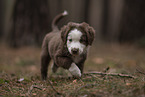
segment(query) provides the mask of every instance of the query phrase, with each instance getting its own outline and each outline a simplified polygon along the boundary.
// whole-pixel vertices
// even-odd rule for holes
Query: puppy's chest
[[[82,56],[73,56],[72,58],[75,63],[78,63],[83,59]]]

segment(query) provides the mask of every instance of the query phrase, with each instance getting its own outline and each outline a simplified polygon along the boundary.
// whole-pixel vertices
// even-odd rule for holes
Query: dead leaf
[[[35,96],[38,94],[34,93],[32,94]]]
[[[18,81],[20,82],[24,80],[24,78],[20,78]]]
[[[130,83],[126,83],[127,86],[133,85]]]
[[[75,83],[77,82],[77,79],[76,79],[72,82]]]
[[[47,90],[45,89],[47,88],[43,88],[43,91]]]

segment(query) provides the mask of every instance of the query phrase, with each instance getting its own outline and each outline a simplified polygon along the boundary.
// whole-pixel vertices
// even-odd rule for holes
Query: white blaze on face
[[[72,50],[75,49],[79,50],[78,51],[79,56],[82,52],[83,54],[83,52],[86,47],[84,44],[80,43],[81,35],[82,37],[82,32],[78,31],[80,30],[74,29],[70,31],[67,38],[67,45],[68,51],[72,54],[73,54]]]

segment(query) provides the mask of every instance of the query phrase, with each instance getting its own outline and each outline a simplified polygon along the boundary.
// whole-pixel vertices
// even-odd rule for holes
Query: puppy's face
[[[66,42],[68,50],[70,53],[71,54],[75,56],[76,55],[80,55],[81,54],[86,50],[87,46],[86,43],[87,45],[87,41],[85,37],[87,36],[83,35],[83,33],[77,29],[75,28],[69,31],[71,32],[68,33]]]
[[[69,23],[61,29],[61,37],[64,43],[64,45],[66,45],[69,52],[71,54],[74,56],[80,55],[81,54],[85,52],[86,52],[88,45],[91,45],[94,39],[94,34],[95,32],[93,28],[91,27],[86,23],[82,23],[80,24],[71,22]]]

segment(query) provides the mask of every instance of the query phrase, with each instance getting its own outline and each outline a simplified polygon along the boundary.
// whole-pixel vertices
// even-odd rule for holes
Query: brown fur
[[[61,37],[65,44],[66,42],[66,38],[69,31],[75,28],[81,31],[81,32],[85,32],[85,34],[87,34],[88,41],[88,45],[92,45],[92,43],[94,39],[95,30],[86,23],[84,22],[80,24],[71,22],[69,23],[62,28],[61,31]]]
[[[84,63],[85,61],[87,56],[87,52],[85,52],[78,57],[80,57],[79,60],[75,61],[75,58],[71,55],[67,49],[66,42],[69,31],[75,28],[81,30],[79,31],[83,32],[83,36],[86,36],[86,38],[84,37],[82,37],[82,41],[86,46],[91,45],[94,39],[94,34],[95,32],[93,28],[91,27],[86,23],[82,23],[80,24],[71,22],[66,25],[59,31],[55,31],[51,32],[45,36],[44,40],[43,41],[42,47],[41,60],[41,71],[42,79],[46,79],[47,76],[48,66],[51,59],[53,60],[54,67],[53,68],[53,72],[57,72],[56,71],[58,67],[62,67],[68,70],[72,63],[73,62],[78,66],[81,71],[82,74],[83,72]]]

